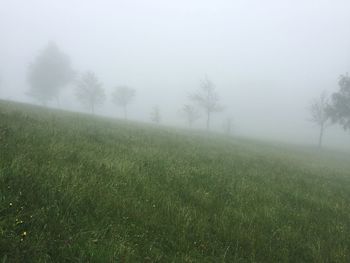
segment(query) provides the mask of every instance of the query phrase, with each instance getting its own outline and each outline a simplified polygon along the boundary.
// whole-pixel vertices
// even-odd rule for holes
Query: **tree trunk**
[[[321,124],[320,129],[319,139],[318,143],[318,147],[321,148],[322,148],[323,137],[324,129],[324,124]]]

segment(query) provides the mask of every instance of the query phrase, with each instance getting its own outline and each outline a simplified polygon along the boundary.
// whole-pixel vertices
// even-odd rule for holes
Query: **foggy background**
[[[29,88],[26,78],[28,66],[49,41],[54,41],[62,51],[70,56],[73,68],[81,73],[87,70],[94,71],[103,84],[107,97],[105,104],[97,110],[97,114],[122,118],[122,109],[115,106],[111,100],[111,94],[116,85],[128,85],[136,89],[135,101],[128,107],[130,120],[149,121],[152,106],[159,105],[163,124],[187,126],[185,121],[178,113],[184,103],[189,103],[188,95],[198,90],[200,82],[206,74],[215,84],[226,111],[212,116],[212,128],[222,130],[223,120],[230,116],[234,118],[234,134],[299,143],[316,144],[319,130],[309,120],[308,107],[312,99],[318,97],[324,89],[330,94],[338,89],[337,83],[339,75],[350,71],[350,0],[264,0],[225,0],[179,0],[175,1],[155,0],[142,1],[130,0],[121,1],[63,0],[0,0],[0,98],[35,103],[33,99],[24,94]],[[350,134],[345,132],[337,125],[326,131],[324,139],[325,146],[350,147]],[[85,111],[75,97],[75,86],[71,85],[65,88],[61,98],[61,107],[70,110]],[[201,118],[194,127],[205,129],[205,118]],[[56,107],[54,100],[49,106]]]

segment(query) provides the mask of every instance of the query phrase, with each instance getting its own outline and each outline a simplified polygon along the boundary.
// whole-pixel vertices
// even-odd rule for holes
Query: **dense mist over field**
[[[233,119],[233,134],[302,143],[317,144],[318,130],[309,120],[309,103],[324,91],[330,94],[337,90],[339,76],[350,71],[350,2],[346,0],[282,1],[278,0],[200,1],[163,1],[159,0],[143,1],[128,0],[122,1],[63,0],[59,1],[35,0],[0,0],[0,98],[33,103],[39,103],[26,94],[29,89],[27,74],[29,66],[50,41],[56,43],[60,50],[70,57],[73,68],[79,77],[85,71],[94,71],[106,94],[105,104],[96,109],[96,114],[123,118],[123,111],[112,102],[114,87],[126,85],[135,89],[135,97],[128,107],[128,119],[150,122],[153,110],[158,108],[162,123],[167,125],[188,126],[180,112],[184,104],[190,104],[189,96],[199,89],[201,81],[207,77],[214,85],[224,110],[212,115],[211,128],[221,132],[228,117]],[[325,146],[350,148],[350,133],[345,131],[337,124],[326,130],[324,141]],[[72,82],[64,88],[60,96],[60,108],[71,110],[85,111],[75,96],[76,83]],[[205,129],[205,118],[202,113],[201,118],[193,124],[194,128]],[[47,106],[57,107],[56,101],[50,101]]]

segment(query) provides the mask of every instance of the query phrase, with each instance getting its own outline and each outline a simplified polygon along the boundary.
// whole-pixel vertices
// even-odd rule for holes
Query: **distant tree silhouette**
[[[105,94],[101,84],[93,72],[87,71],[89,72],[85,72],[77,82],[76,96],[79,101],[80,101],[82,105],[88,109],[94,114],[94,113],[96,106],[102,105],[104,103],[105,99]]]
[[[318,145],[321,149],[322,145],[324,132],[327,126],[329,118],[329,113],[328,115],[327,110],[329,105],[328,102],[328,98],[325,92],[324,92],[318,97],[320,98],[315,99],[311,102],[309,110],[310,110],[310,121],[318,126],[320,130],[319,135]]]
[[[232,134],[233,124],[233,118],[231,117],[227,117],[224,121],[224,126],[223,124],[224,130],[224,132],[227,134],[225,135],[230,135]]]
[[[193,123],[200,118],[200,114],[199,113],[194,106],[187,104],[185,104],[181,110],[188,123],[189,127],[192,127]]]
[[[212,113],[219,112],[223,110],[223,108],[219,103],[219,97],[217,93],[215,91],[215,87],[213,83],[206,76],[205,79],[201,81],[200,90],[196,93],[190,96],[190,100],[191,99],[196,103],[203,109],[205,113],[207,118],[206,125],[207,130],[209,130],[210,126],[210,120]]]
[[[341,125],[344,130],[350,130],[350,78],[348,74],[340,76],[338,84],[339,86],[339,91],[332,94],[330,106],[328,107],[327,111],[333,123],[337,123]]]
[[[131,88],[127,86],[119,86],[118,88],[117,86],[112,96],[113,102],[118,106],[119,106],[123,108],[124,115],[124,119],[127,119],[127,108],[128,104],[132,101],[134,97],[136,92],[135,89]]]
[[[154,106],[152,109],[151,116],[151,121],[157,124],[159,124],[161,120],[160,111],[158,106]]]
[[[70,57],[64,53],[60,51],[56,44],[52,42],[50,42],[45,49],[40,52],[33,63],[29,66],[27,78],[30,88],[27,94],[32,97],[39,101],[45,105],[49,100],[56,99],[59,105],[59,95],[62,88],[68,84],[73,81],[75,74],[71,67]]]

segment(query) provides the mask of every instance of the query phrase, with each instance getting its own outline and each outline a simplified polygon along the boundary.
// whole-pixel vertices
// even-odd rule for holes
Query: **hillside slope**
[[[27,105],[0,101],[0,260],[6,262],[234,262],[350,262],[350,157],[330,152],[320,153],[311,149],[272,145],[220,137],[199,135],[168,129],[89,116],[81,114],[50,110]]]

